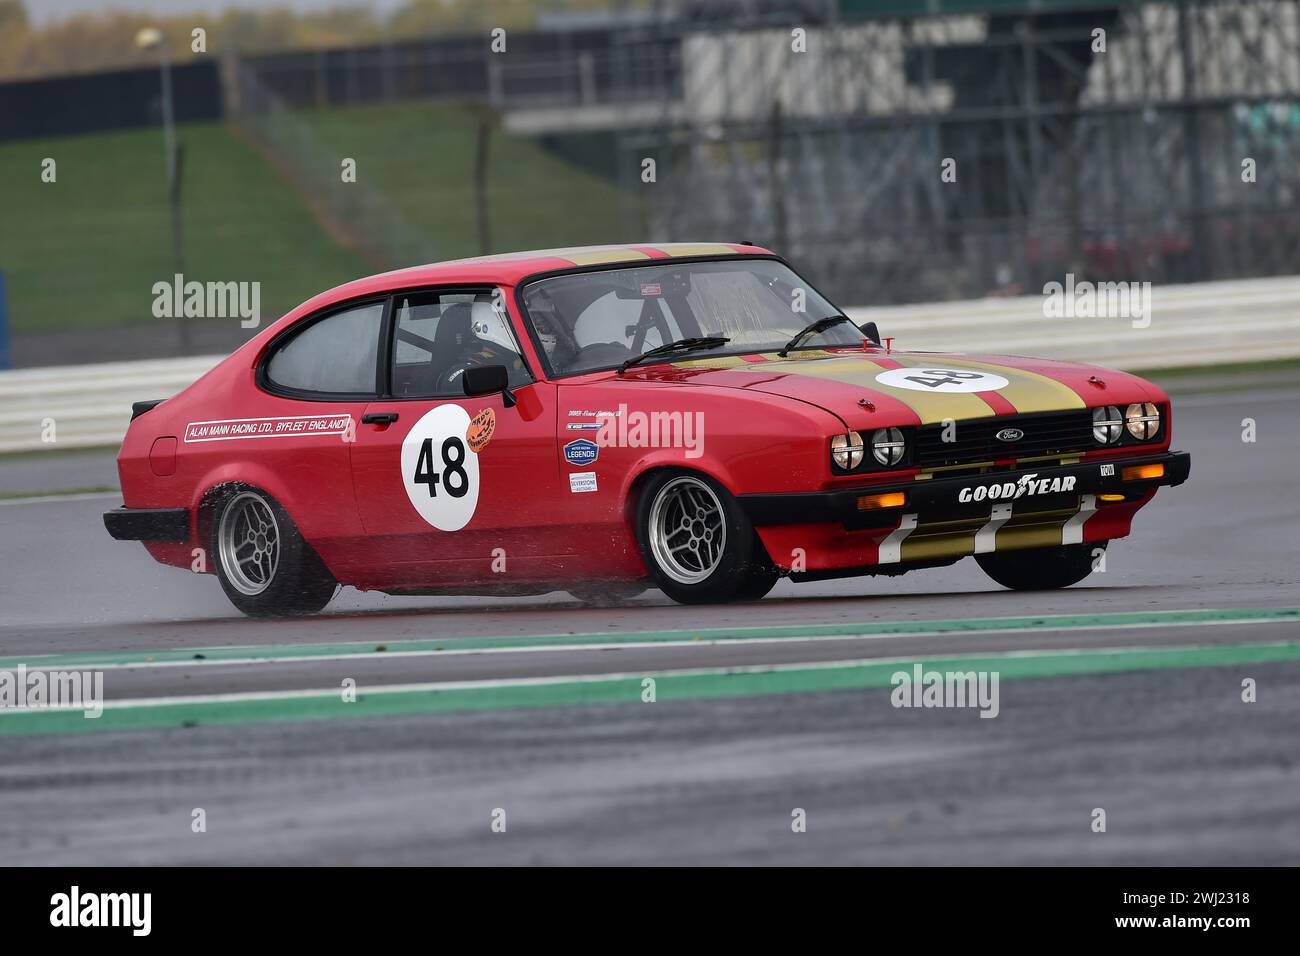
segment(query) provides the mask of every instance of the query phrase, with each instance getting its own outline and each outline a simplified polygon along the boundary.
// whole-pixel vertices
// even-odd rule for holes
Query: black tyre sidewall
[[[1067,587],[1086,579],[1092,572],[1093,554],[1096,549],[1105,549],[1108,541],[1055,547],[980,554],[975,556],[980,568],[999,585],[1014,590],[1049,590]]]
[[[233,490],[218,501],[214,508],[209,545],[209,552],[223,590],[232,604],[243,613],[257,617],[292,616],[315,613],[323,608],[332,597],[337,585],[321,560],[307,543],[286,511],[273,497],[257,488],[245,486]],[[246,595],[231,584],[220,559],[219,536],[227,505],[242,492],[256,494],[266,502],[275,516],[280,536],[280,551],[276,569],[270,586],[257,595]]]
[[[742,598],[756,576],[775,575],[751,523],[735,499],[722,484],[706,474],[685,469],[667,469],[652,476],[642,489],[637,505],[636,534],[644,562],[656,586],[676,602],[686,604],[719,603]],[[649,543],[649,516],[654,501],[665,484],[678,477],[692,477],[711,488],[721,504],[726,525],[727,537],[719,567],[706,579],[698,584],[684,584],[674,580],[661,570],[656,561]]]

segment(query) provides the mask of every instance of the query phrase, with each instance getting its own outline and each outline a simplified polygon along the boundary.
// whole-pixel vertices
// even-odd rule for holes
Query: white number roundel
[[[932,367],[893,369],[879,373],[875,379],[880,384],[891,387],[933,393],[967,393],[999,390],[1009,385],[1009,381],[1000,375],[964,369],[954,369],[938,366]]]
[[[463,407],[448,404],[432,409],[419,420],[404,439],[401,452],[401,466],[404,487],[413,507],[428,524],[443,531],[458,531],[470,522],[476,510],[480,483],[478,455],[467,446],[466,435],[471,419]]]

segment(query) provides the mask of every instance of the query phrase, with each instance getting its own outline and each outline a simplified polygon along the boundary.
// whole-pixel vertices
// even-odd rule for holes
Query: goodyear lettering
[[[1050,479],[1037,479],[1036,473],[1020,476],[1019,481],[966,487],[959,492],[958,499],[960,503],[978,502],[986,500],[1013,500],[1028,496],[1057,493],[1067,493],[1073,491],[1076,483],[1076,476],[1062,476]]]

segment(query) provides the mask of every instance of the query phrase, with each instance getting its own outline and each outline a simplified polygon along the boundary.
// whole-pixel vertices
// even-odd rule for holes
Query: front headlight
[[[884,466],[898,465],[903,459],[906,447],[904,437],[900,429],[896,428],[882,428],[873,432],[871,442],[873,456],[878,463]]]
[[[1114,406],[1107,406],[1093,409],[1093,434],[1096,441],[1101,444],[1114,444],[1120,440],[1124,420],[1119,409]]]
[[[1130,434],[1135,438],[1141,441],[1151,440],[1160,430],[1160,410],[1154,403],[1129,404],[1125,413],[1125,424]]]
[[[861,435],[856,432],[850,432],[846,434],[834,436],[831,441],[831,456],[835,465],[844,470],[851,470],[856,468],[861,464],[864,454],[864,448]]]

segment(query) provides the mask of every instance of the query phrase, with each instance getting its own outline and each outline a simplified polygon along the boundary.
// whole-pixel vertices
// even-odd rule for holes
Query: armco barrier
[[[1149,325],[1141,329],[1125,318],[1045,318],[1042,295],[847,310],[857,322],[875,321],[896,350],[973,351],[1028,355],[1093,362],[1108,367],[1136,370],[1221,364],[1300,357],[1300,276],[1160,287],[1152,290]],[[170,397],[220,361],[221,355],[183,358],[0,371],[0,455],[7,452],[118,445],[129,421],[132,401]],[[52,421],[54,442],[44,441]]]

